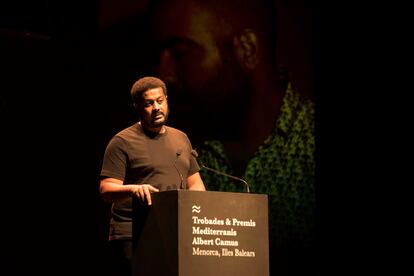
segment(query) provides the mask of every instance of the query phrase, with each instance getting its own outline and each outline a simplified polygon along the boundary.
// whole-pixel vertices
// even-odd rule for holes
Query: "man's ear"
[[[236,34],[233,38],[233,44],[237,60],[239,61],[243,68],[248,69],[254,69],[261,59],[262,51],[261,45],[259,41],[258,35],[256,33],[253,29],[243,29],[242,33]]]

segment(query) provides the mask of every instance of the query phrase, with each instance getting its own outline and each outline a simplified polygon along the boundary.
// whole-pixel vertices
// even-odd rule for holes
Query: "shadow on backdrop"
[[[130,38],[122,49],[136,49],[136,53],[145,54],[145,58],[139,59],[131,58],[126,69],[134,75],[157,75],[167,83],[171,109],[170,124],[186,132],[197,150],[199,163],[220,171],[241,177],[249,183],[253,193],[265,193],[269,195],[270,250],[271,275],[297,275],[315,272],[316,233],[314,108],[312,85],[312,59],[310,50],[311,40],[310,28],[302,27],[311,22],[309,3],[299,1],[298,9],[283,1],[256,1],[242,0],[214,1],[176,0],[170,1],[155,0],[146,2],[145,20],[142,15],[126,17],[113,32]],[[202,170],[201,174],[208,190],[243,192],[245,187],[241,184],[225,177]],[[122,89],[125,96],[127,89]]]

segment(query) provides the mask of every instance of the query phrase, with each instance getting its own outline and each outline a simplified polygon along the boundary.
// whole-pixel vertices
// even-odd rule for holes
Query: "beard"
[[[148,129],[157,128],[161,127],[167,123],[169,112],[168,107],[167,110],[164,112],[160,111],[156,113],[149,114],[141,113],[140,116],[141,123]],[[158,120],[155,118],[159,115],[161,115],[163,116],[162,120]]]
[[[160,127],[166,124],[168,119],[169,112],[167,108],[166,112],[162,112],[162,111],[155,113],[151,114],[151,119],[149,120],[150,122],[150,126],[155,127]],[[160,115],[164,116],[162,120],[156,120],[156,117]]]

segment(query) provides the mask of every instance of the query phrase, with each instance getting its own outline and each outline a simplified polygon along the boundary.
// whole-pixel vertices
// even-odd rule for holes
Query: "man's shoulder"
[[[138,123],[136,123],[119,131],[115,134],[113,138],[115,139],[119,138],[124,139],[126,139],[132,136],[138,136],[140,132],[138,127]]]
[[[173,127],[169,126],[165,126],[167,130],[168,133],[171,133],[177,135],[182,135],[187,136],[187,134],[183,131]]]

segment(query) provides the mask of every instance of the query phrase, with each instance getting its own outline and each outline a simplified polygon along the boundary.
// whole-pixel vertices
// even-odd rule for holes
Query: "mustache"
[[[151,117],[153,118],[159,115],[163,115],[165,118],[165,113],[161,111],[157,111],[159,112],[152,112]]]

